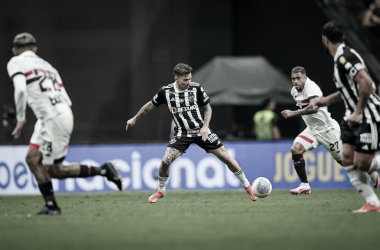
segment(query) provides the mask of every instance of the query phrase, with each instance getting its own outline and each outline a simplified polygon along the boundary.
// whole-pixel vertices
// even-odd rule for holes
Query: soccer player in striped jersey
[[[344,36],[341,24],[335,21],[330,21],[323,26],[322,33],[322,42],[326,50],[334,59],[334,74],[333,79],[338,91],[324,98],[316,98],[310,101],[310,105],[317,109],[343,100],[345,105],[346,110],[345,115],[341,124],[341,137],[343,144],[343,152],[342,163],[346,170],[351,182],[367,201],[360,209],[352,212],[361,213],[371,211],[380,211],[380,201],[368,183],[367,173],[369,172],[374,189],[379,187],[379,179],[378,174],[372,173],[380,170],[380,155],[375,156],[375,152],[379,149],[379,137],[378,133],[380,126],[380,98],[375,91],[375,85],[369,74],[365,64],[361,56],[353,49],[345,45],[344,40]]]
[[[318,97],[322,97],[323,94],[319,86],[306,75],[306,70],[302,67],[299,66],[292,69],[291,74],[291,79],[294,86],[291,91],[291,94],[295,101],[295,102],[299,109],[295,111],[287,110],[282,111],[281,114],[286,118],[297,116],[301,116],[308,127],[296,137],[291,148],[293,163],[296,171],[301,181],[300,186],[289,191],[294,195],[307,194],[311,194],[311,189],[309,185],[305,168],[305,161],[303,157],[303,153],[323,145],[331,154],[335,160],[341,164],[342,152],[342,142],[340,138],[340,129],[339,125],[331,116],[326,107],[322,107],[317,111],[312,108],[309,104],[310,100]]]
[[[108,162],[100,167],[81,165],[78,163],[73,163],[69,165],[63,165],[62,163],[67,153],[69,142],[73,128],[73,115],[71,109],[71,101],[65,90],[64,86],[58,71],[54,68],[46,61],[36,55],[37,49],[35,37],[28,33],[20,33],[13,39],[14,46],[12,50],[14,55],[8,63],[7,70],[15,88],[14,95],[17,113],[17,123],[16,127],[12,133],[16,139],[20,137],[22,129],[26,121],[25,116],[27,103],[33,111],[38,120],[37,120],[26,157],[26,161],[29,167],[36,179],[41,193],[46,202],[44,207],[39,211],[28,215],[56,215],[62,213],[56,202],[52,185],[51,178],[56,178],[60,179],[76,177],[85,177],[97,175],[102,175],[117,185],[120,190],[122,189],[121,179],[112,163]]]
[[[241,182],[243,186],[249,195],[252,201],[256,201],[257,197],[251,192],[251,186],[244,173],[235,159],[229,155],[218,136],[209,128],[212,112],[210,104],[210,99],[199,83],[191,82],[192,74],[192,68],[186,64],[181,63],[176,65],[173,71],[175,82],[163,87],[153,98],[153,99],[145,104],[136,115],[127,122],[126,126],[126,130],[133,126],[139,118],[162,104],[166,104],[175,122],[175,131],[174,136],[169,142],[159,168],[159,173],[158,182],[159,190],[149,197],[148,201],[151,203],[156,203],[158,199],[164,197],[166,193],[165,189],[169,174],[169,167],[173,161],[183,154],[190,145],[194,143],[203,148],[206,152],[211,153],[218,157],[235,175]],[[205,112],[202,116],[202,108]]]

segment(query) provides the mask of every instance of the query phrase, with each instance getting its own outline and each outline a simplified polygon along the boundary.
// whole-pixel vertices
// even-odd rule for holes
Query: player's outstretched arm
[[[127,131],[129,127],[133,126],[140,117],[146,114],[152,110],[155,107],[154,104],[150,101],[144,105],[134,117],[127,121],[126,129]]]
[[[202,140],[205,141],[207,140],[208,136],[209,128],[209,124],[211,119],[212,113],[212,109],[210,105],[211,104],[208,104],[202,108],[204,108],[204,124],[200,131],[200,132],[202,136]]]
[[[342,101],[342,99],[339,91],[336,92],[325,97],[321,97],[315,98],[310,100],[309,106],[313,107],[316,110],[320,109],[318,108],[320,107],[329,106],[334,103],[336,103]]]
[[[309,104],[308,106],[302,109],[294,111],[289,110],[285,110],[281,112],[281,115],[285,118],[290,118],[296,116],[306,115],[318,112],[318,110],[316,110]]]

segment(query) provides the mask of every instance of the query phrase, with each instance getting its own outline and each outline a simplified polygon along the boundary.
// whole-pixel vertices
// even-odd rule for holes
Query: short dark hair
[[[344,42],[344,37],[342,25],[338,22],[334,20],[335,21],[330,21],[324,25],[322,31],[322,35],[327,37],[331,42],[335,44]]]
[[[298,67],[294,67],[291,72],[291,74],[295,74],[298,73],[305,74],[306,76],[306,72],[305,68],[304,68],[300,66],[296,66]]]
[[[193,69],[189,65],[182,63],[177,64],[174,68],[173,75],[177,77],[180,77],[187,74],[192,73]]]
[[[32,47],[36,46],[36,40],[32,34],[25,32],[24,32],[15,36],[13,43],[16,48],[23,48],[28,47],[32,48]]]

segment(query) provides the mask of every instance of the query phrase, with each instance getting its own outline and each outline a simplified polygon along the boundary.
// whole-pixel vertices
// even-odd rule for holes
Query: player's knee
[[[28,153],[25,159],[25,160],[27,164],[31,170],[32,170],[39,166],[38,165],[42,163],[42,159],[40,154],[39,152],[36,152],[32,153]]]
[[[353,159],[354,158],[349,155],[347,155],[343,154],[342,157],[341,162],[342,164],[340,165],[345,166],[349,166],[354,164]]]
[[[290,150],[293,155],[296,154],[302,154],[303,153],[301,148],[297,147],[296,145],[292,145],[291,150]]]
[[[353,163],[359,170],[364,171],[368,171],[370,166],[370,165],[367,161],[359,160],[354,160],[354,163]]]
[[[168,159],[163,159],[161,162],[161,167],[165,168],[165,169],[169,167],[171,163],[172,162]]]

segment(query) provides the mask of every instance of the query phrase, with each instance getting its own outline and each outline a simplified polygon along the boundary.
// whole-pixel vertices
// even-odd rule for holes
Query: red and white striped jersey
[[[331,114],[328,111],[327,107],[320,107],[318,112],[316,113],[305,115],[301,115],[306,124],[312,132],[312,134],[317,134],[325,132],[333,128],[333,121],[335,121],[331,118]],[[308,106],[310,99],[317,97],[322,97],[323,93],[317,84],[308,78],[307,77],[303,90],[299,93],[294,86],[292,89],[291,94],[295,101],[296,105],[300,110]]]
[[[65,90],[60,76],[57,70],[46,61],[39,57],[33,51],[24,51],[21,55],[15,56],[8,62],[7,67],[8,73],[12,81],[16,75],[21,75],[25,76],[27,92],[27,102],[37,118],[43,121],[48,120],[66,111],[70,110],[71,102]]]

